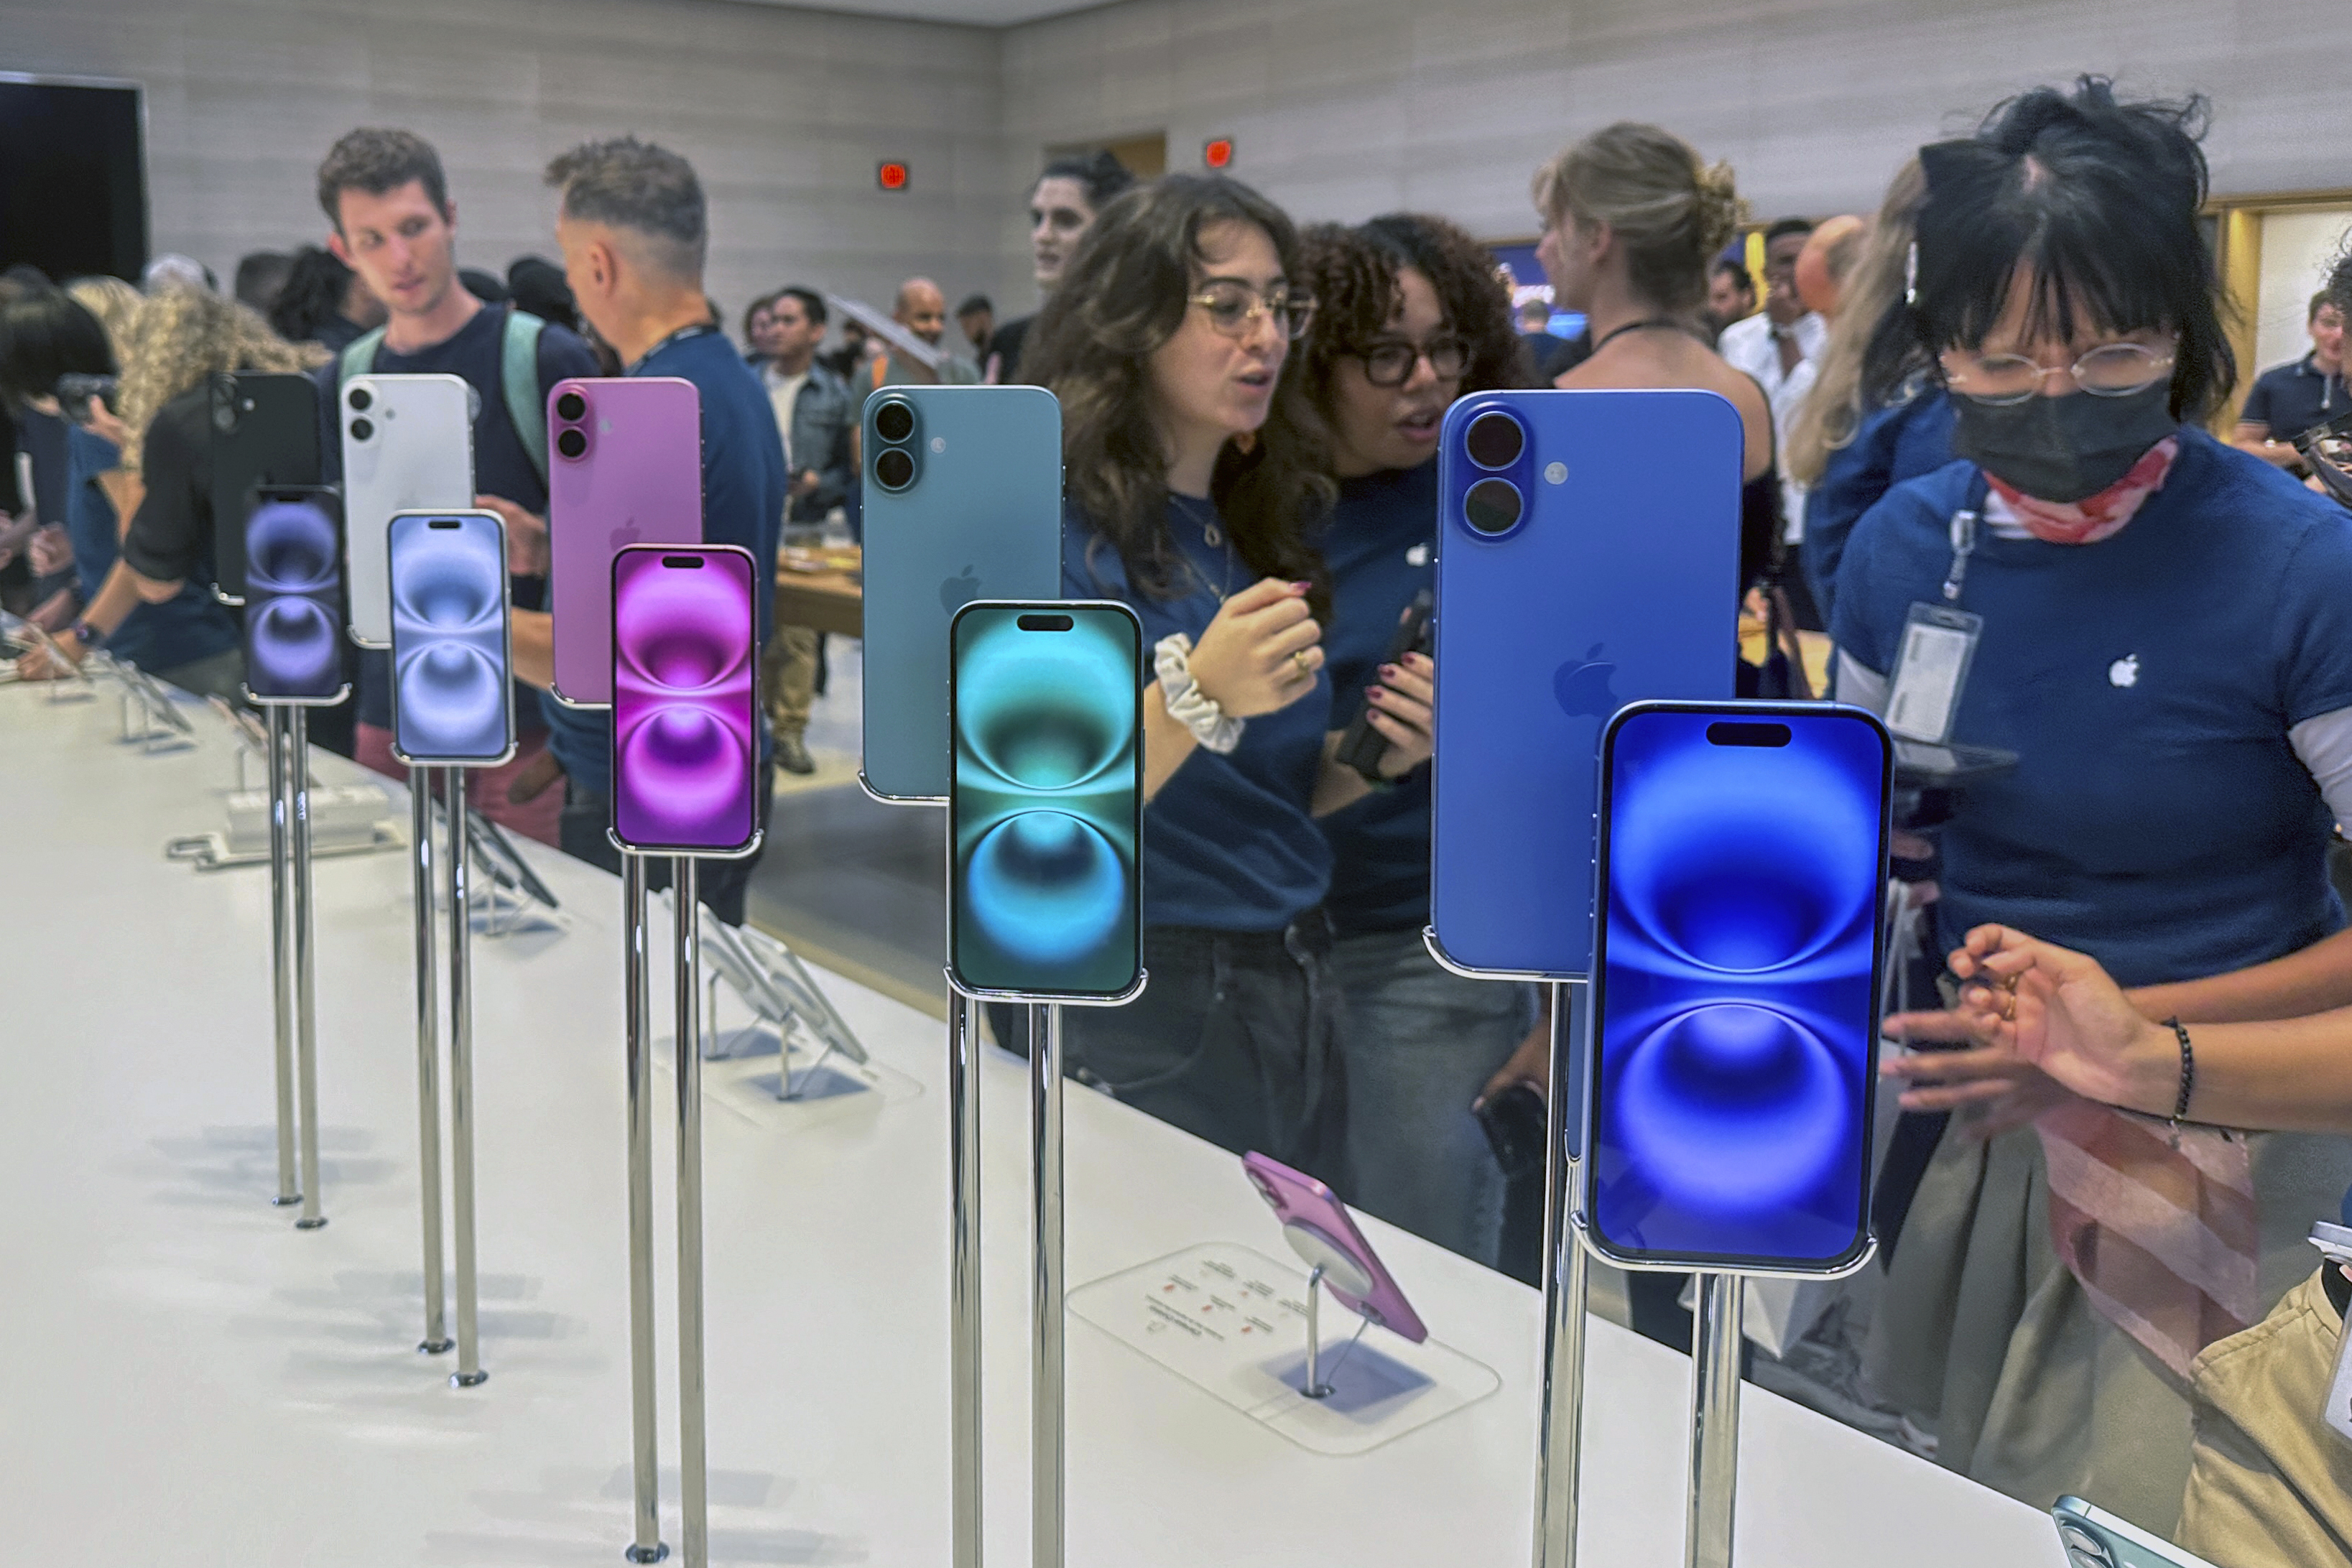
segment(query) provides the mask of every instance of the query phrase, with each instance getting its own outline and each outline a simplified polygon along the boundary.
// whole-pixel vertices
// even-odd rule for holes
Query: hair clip
[[[1916,239],[1908,246],[1906,258],[1904,299],[1906,307],[1916,307],[1916,282],[1918,265],[1918,248]]]

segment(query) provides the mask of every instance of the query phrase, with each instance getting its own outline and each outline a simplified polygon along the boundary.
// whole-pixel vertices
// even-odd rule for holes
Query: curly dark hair
[[[1353,227],[1334,224],[1315,225],[1302,234],[1299,280],[1318,301],[1311,329],[1297,353],[1309,402],[1325,420],[1330,418],[1332,362],[1383,333],[1399,300],[1398,274],[1410,267],[1431,283],[1446,322],[1470,350],[1459,393],[1533,386],[1532,368],[1516,328],[1509,297],[1491,253],[1459,227],[1439,216],[1391,213]]]
[[[1067,494],[1104,541],[1118,550],[1135,590],[1158,599],[1177,596],[1181,558],[1168,532],[1167,457],[1160,445],[1150,402],[1150,360],[1181,328],[1202,267],[1201,231],[1220,223],[1246,224],[1265,233],[1292,281],[1300,278],[1300,249],[1295,225],[1282,210],[1245,184],[1224,177],[1176,174],[1133,189],[1106,206],[1087,232],[1032,331],[1023,371],[1055,393],[1062,405]],[[1230,441],[1218,458],[1212,496],[1245,565],[1261,575],[1313,583],[1308,601],[1318,621],[1328,617],[1328,573],[1304,530],[1335,498],[1317,418],[1305,402],[1295,351],[1285,360],[1267,421],[1246,448]]]

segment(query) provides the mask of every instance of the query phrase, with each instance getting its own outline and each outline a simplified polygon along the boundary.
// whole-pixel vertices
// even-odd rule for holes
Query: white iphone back
[[[351,637],[363,647],[388,648],[392,640],[387,531],[394,513],[408,510],[472,510],[476,495],[472,440],[474,391],[465,380],[451,373],[354,375],[340,389],[336,408],[342,457]]]

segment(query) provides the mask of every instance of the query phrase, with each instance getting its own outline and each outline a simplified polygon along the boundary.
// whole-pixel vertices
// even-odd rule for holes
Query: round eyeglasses
[[[1948,351],[1942,360],[1946,383],[1953,391],[1981,403],[2013,406],[2036,397],[2050,376],[2070,375],[2083,392],[2100,397],[2122,397],[2143,392],[2168,377],[2177,358],[2171,350],[2159,351],[2137,343],[2120,342],[2094,347],[2068,366],[2052,368],[2021,354],[1971,355],[1957,350]]]
[[[1305,335],[1317,305],[1312,294],[1293,287],[1261,295],[1245,283],[1231,279],[1213,279],[1188,298],[1188,302],[1206,311],[1214,329],[1234,339],[1247,335],[1261,316],[1271,317],[1279,334],[1294,341]]]
[[[1418,346],[1400,338],[1380,339],[1346,351],[1363,361],[1367,380],[1375,386],[1391,388],[1402,386],[1411,378],[1418,362],[1425,357],[1435,378],[1444,381],[1463,375],[1470,357],[1467,345],[1458,338],[1447,334]]]

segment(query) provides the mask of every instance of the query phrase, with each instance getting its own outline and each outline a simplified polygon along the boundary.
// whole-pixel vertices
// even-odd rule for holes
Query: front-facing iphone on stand
[[[386,533],[394,718],[393,750],[407,766],[496,766],[510,759],[515,751],[509,586],[503,522],[494,513],[462,510],[403,512],[391,517]]]
[[[863,718],[861,784],[887,800],[939,802],[949,795],[948,696],[950,618],[971,600],[1040,601],[1058,598],[1062,583],[1062,437],[1059,402],[1039,387],[886,387],[868,397],[863,414]]]
[[[1612,721],[1601,743],[1598,934],[1581,1226],[1597,1253],[1621,1267],[1831,1276],[1856,1268],[1871,1254],[1868,1202],[1876,1059],[1876,998],[1887,846],[1891,742],[1872,714],[1832,704],[1634,704]]]
[[[255,703],[331,707],[348,696],[341,513],[336,491],[327,486],[258,486],[248,497],[243,543],[247,693]]]
[[[630,545],[612,559],[613,840],[621,849],[646,853],[726,858],[750,853],[760,841],[755,788],[758,766],[756,584],[751,552],[734,546]]]
[[[567,706],[598,707],[614,702],[614,564],[616,553],[633,544],[698,544],[703,537],[699,394],[693,383],[678,378],[571,378],[557,383],[548,398],[550,574],[549,606],[552,622],[553,695]]]
[[[965,994],[1055,1001],[1109,1001],[1131,995],[1140,978],[1140,844],[1142,798],[1142,631],[1134,612],[1114,601],[968,602],[952,618],[950,713],[954,760],[950,794],[950,972]]]

